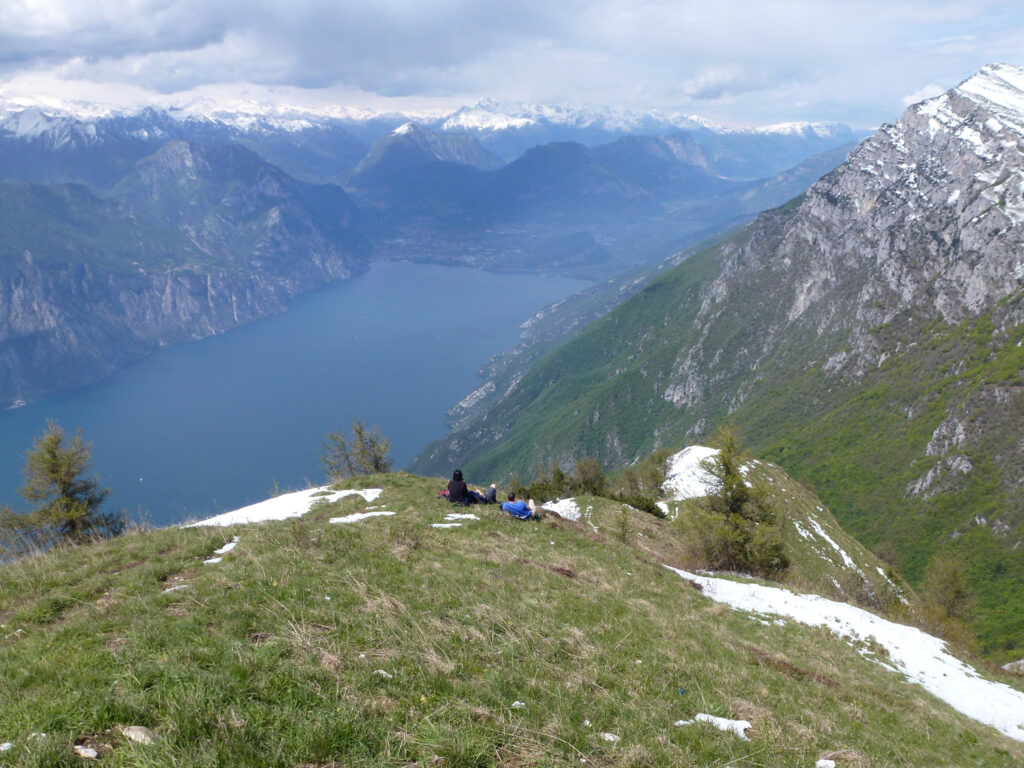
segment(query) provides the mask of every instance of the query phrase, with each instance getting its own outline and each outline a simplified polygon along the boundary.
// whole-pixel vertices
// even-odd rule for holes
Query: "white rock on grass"
[[[158,737],[153,731],[144,726],[132,725],[134,726],[125,726],[120,729],[124,737],[129,740],[144,745],[152,745],[157,741]]]
[[[98,751],[92,748],[80,745],[75,745],[73,749],[76,755],[83,758],[90,759],[94,759],[98,758]]]
[[[604,740],[612,743],[617,742],[621,739],[619,736],[613,733],[607,732],[602,732],[598,735]]]
[[[815,768],[836,768],[836,764],[835,761],[828,759],[820,759],[815,763]]]
[[[696,722],[708,723],[722,731],[731,732],[743,740],[749,740],[744,731],[752,727],[750,722],[743,720],[732,720],[703,713],[698,713],[693,720],[682,720],[674,722],[676,726],[682,726],[694,724]]]
[[[523,702],[517,700],[512,703],[511,708],[516,709],[525,709],[527,705]]]
[[[385,679],[389,680],[393,678],[393,675],[385,670],[379,669],[373,673]]]
[[[0,752],[4,752],[8,751],[14,747],[13,743],[9,742],[0,743]]]
[[[1008,663],[1001,667],[1004,671],[1012,673],[1024,675],[1024,659]]]

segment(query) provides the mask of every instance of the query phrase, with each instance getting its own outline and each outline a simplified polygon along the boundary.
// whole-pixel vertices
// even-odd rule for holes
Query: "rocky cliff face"
[[[339,188],[301,184],[238,146],[203,147],[173,141],[142,161],[110,200],[101,200],[80,189],[64,195],[35,187],[6,187],[4,194],[30,200],[21,216],[0,222],[5,247],[0,252],[0,402],[17,403],[54,390],[94,380],[162,345],[223,332],[244,322],[282,310],[291,297],[363,269],[370,247],[358,230],[358,212]]]

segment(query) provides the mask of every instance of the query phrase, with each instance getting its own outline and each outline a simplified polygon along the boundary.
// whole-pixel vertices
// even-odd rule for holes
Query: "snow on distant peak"
[[[746,129],[740,129],[735,132],[763,135],[813,137],[827,139],[850,133],[849,127],[844,124],[827,122],[785,122]]]
[[[412,134],[416,131],[417,127],[413,122],[406,122],[393,130],[392,135],[407,135]]]
[[[441,125],[441,130],[485,131],[494,132],[510,129],[520,129],[544,124],[582,129],[593,128],[613,132],[640,133],[657,133],[701,127],[717,130],[717,126],[705,120],[680,113],[665,115],[655,110],[645,111],[589,105],[516,103],[502,103],[487,99],[482,99],[470,107],[464,107],[449,115]]]

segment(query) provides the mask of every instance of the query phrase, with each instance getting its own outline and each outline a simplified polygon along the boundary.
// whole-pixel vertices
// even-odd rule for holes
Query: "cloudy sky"
[[[733,127],[793,120],[839,120],[861,128],[896,118],[907,103],[951,87],[987,63],[1000,61],[1024,66],[1024,3],[936,0],[515,0],[66,0],[6,0],[0,8],[0,93],[8,96],[50,96],[119,102],[187,97],[195,93],[283,100],[294,104],[443,109],[489,97],[499,100],[605,105],[697,114]]]

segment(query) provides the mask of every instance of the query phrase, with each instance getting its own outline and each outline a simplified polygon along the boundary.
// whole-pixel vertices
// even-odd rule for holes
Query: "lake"
[[[98,383],[0,414],[0,503],[25,511],[26,503],[17,494],[26,451],[52,418],[71,435],[78,426],[93,447],[93,473],[112,491],[107,505],[160,526],[214,514],[265,499],[278,487],[284,491],[326,482],[319,457],[326,432],[348,427],[355,417],[377,426],[391,440],[396,469],[409,463],[427,443],[446,435],[445,411],[481,383],[476,370],[491,357],[518,342],[520,324],[540,308],[589,286],[588,282],[544,275],[500,274],[467,268],[399,262],[376,263],[368,273],[294,299],[285,313],[244,325],[225,334],[164,349]]]

